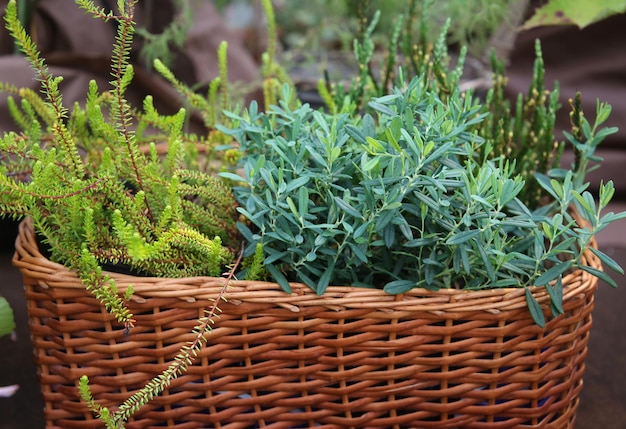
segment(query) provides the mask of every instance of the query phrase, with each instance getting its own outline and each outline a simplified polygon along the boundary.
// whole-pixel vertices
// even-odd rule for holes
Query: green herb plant
[[[390,293],[401,293],[417,287],[433,290],[444,288],[478,289],[508,287],[526,287],[528,304],[537,323],[543,327],[545,320],[528,286],[544,286],[550,295],[554,315],[562,312],[562,275],[572,269],[581,268],[614,285],[607,274],[582,265],[581,256],[590,246],[591,238],[613,221],[626,217],[626,213],[601,215],[615,191],[611,182],[601,185],[597,204],[584,181],[586,165],[598,143],[615,129],[599,129],[611,108],[599,104],[596,123],[593,127],[582,117],[584,140],[569,136],[585,161],[576,170],[550,170],[538,176],[538,182],[550,196],[550,202],[531,210],[519,197],[527,182],[515,169],[515,161],[503,156],[489,157],[493,141],[482,138],[475,129],[487,116],[479,102],[454,90],[443,101],[423,76],[405,80],[400,72],[398,86],[385,96],[371,99],[367,105],[373,114],[327,114],[305,105],[289,108],[290,89],[285,85],[282,103],[263,113],[253,104],[245,115],[233,116],[239,125],[232,131],[243,154],[239,173],[225,173],[221,175],[243,185],[235,188],[240,212],[247,220],[238,227],[249,244],[245,254],[252,254],[259,243],[263,246],[266,272],[289,293],[289,281],[303,282],[322,295],[329,284],[379,287]],[[622,272],[611,258],[595,248],[590,248],[607,266]],[[579,223],[570,210],[574,206],[587,224]]]

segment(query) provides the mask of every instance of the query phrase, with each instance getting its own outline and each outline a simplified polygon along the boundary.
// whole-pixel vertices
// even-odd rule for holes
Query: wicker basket
[[[293,295],[287,295],[274,283],[235,281],[228,293],[228,302],[221,305],[223,312],[207,344],[187,373],[174,381],[170,389],[140,410],[126,428],[312,428],[572,428],[579,401],[597,279],[580,270],[564,278],[564,315],[550,319],[544,330],[535,325],[527,309],[523,289],[473,291],[443,290],[436,292],[417,290],[395,297],[378,290],[331,286],[323,296],[317,296],[305,286],[293,283]],[[95,397],[107,405],[119,404],[165,368],[183,344],[191,339],[190,330],[222,286],[225,279],[203,277],[182,279],[144,278],[113,274],[122,292],[131,283],[136,291],[130,306],[138,324],[128,335],[85,290],[73,273],[39,254],[31,225],[27,221],[21,224],[14,261],[23,274],[36,363],[44,399],[47,428],[101,428],[78,397],[76,385],[81,374],[89,375]],[[539,288],[534,294],[548,314],[549,297]],[[589,251],[586,263],[600,269],[600,262]]]

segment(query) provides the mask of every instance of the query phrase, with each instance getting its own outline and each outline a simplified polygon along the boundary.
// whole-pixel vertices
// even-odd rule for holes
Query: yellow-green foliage
[[[124,324],[132,324],[132,316],[125,308],[123,298],[118,296],[114,282],[101,271],[101,264],[122,264],[137,272],[168,276],[221,275],[225,266],[232,262],[239,241],[235,223],[237,217],[232,193],[220,180],[190,168],[188,146],[196,147],[182,131],[187,117],[184,109],[171,116],[159,115],[149,97],[145,99],[143,113],[136,112],[124,96],[133,78],[133,69],[129,62],[134,31],[133,14],[134,2],[121,2],[117,14],[98,7],[90,0],[78,0],[79,5],[95,18],[117,22],[117,31],[111,63],[112,89],[103,92],[93,81],[89,85],[84,109],[75,104],[71,113],[64,107],[58,85],[62,79],[50,73],[36,46],[17,19],[15,1],[8,2],[6,18],[7,27],[42,83],[43,96],[8,85],[0,87],[21,100],[10,104],[14,117],[24,129],[22,134],[8,133],[0,140],[3,162],[0,166],[0,213],[18,218],[29,216],[49,247],[53,259],[78,270],[86,287]],[[155,143],[166,144],[167,150],[160,154]]]
[[[131,416],[152,399],[168,388],[172,380],[180,375],[185,373],[196,357],[199,349],[205,344],[214,324],[220,313],[219,303],[223,300],[230,280],[233,276],[232,270],[228,278],[224,280],[224,284],[210,307],[204,311],[205,315],[198,320],[197,324],[193,330],[194,338],[184,345],[165,371],[152,379],[141,389],[132,395],[113,411],[106,407],[102,406],[96,402],[89,387],[89,378],[84,374],[79,380],[79,393],[89,408],[105,425],[107,429],[122,429]]]
[[[228,45],[226,41],[223,41],[218,48],[217,54],[219,75],[210,82],[207,96],[205,97],[199,94],[187,85],[179,80],[167,66],[163,62],[158,59],[154,59],[154,67],[183,97],[187,104],[198,111],[202,117],[207,130],[211,130],[215,128],[216,124],[222,123],[227,119],[222,113],[222,111],[231,109],[231,100],[228,76]]]
[[[133,326],[135,319],[125,304],[134,291],[130,287],[123,294],[101,266],[120,264],[132,272],[175,277],[202,275],[220,276],[230,268],[240,244],[236,226],[236,204],[231,191],[221,180],[194,167],[211,164],[192,155],[202,155],[193,136],[182,132],[187,118],[185,109],[169,116],[158,114],[150,97],[145,98],[142,112],[135,111],[125,96],[135,74],[129,60],[134,31],[133,13],[135,1],[118,0],[116,12],[109,12],[89,0],[77,0],[78,5],[95,18],[115,22],[117,30],[111,63],[111,89],[103,90],[91,81],[83,108],[77,102],[70,111],[64,107],[59,85],[63,78],[51,75],[38,49],[17,19],[16,0],[10,0],[5,17],[7,27],[41,82],[43,96],[2,83],[0,90],[10,94],[9,109],[23,133],[6,133],[0,140],[0,214],[17,218],[29,216],[54,261],[62,262],[77,272],[85,286],[127,330]],[[232,275],[232,271],[219,297],[194,329],[195,339],[183,348],[166,371],[114,411],[97,404],[90,391],[86,376],[80,380],[80,392],[90,409],[110,428],[120,428],[137,409],[168,386],[171,379],[185,371],[205,339],[218,312],[217,306]],[[215,104],[208,110],[206,101],[178,82],[163,65],[160,69],[171,82],[207,113],[207,124],[214,124],[216,112],[223,107]],[[220,68],[222,81],[227,79],[226,48],[224,44],[220,49]],[[220,87],[222,105],[230,104],[225,81]]]
[[[290,77],[286,71],[276,60],[277,34],[274,10],[271,0],[262,0],[262,4],[266,17],[267,24],[268,42],[266,52],[263,53],[262,59],[263,92],[265,108],[268,109],[272,105],[276,104],[281,94],[281,89],[285,83],[292,87],[294,86]],[[295,97],[289,100],[290,105],[299,102]]]
[[[0,90],[10,94],[9,109],[23,133],[6,133],[0,140],[0,214],[17,218],[30,217],[52,259],[76,270],[85,288],[94,295],[125,329],[130,329],[135,321],[126,304],[134,290],[119,291],[114,280],[102,267],[117,264],[135,273],[158,276],[181,277],[200,275],[221,276],[226,271],[231,270],[218,297],[194,330],[195,339],[183,347],[167,370],[115,410],[100,406],[91,394],[86,376],[80,380],[80,393],[90,409],[110,428],[120,429],[137,409],[165,389],[173,378],[185,371],[204,342],[218,313],[218,305],[234,272],[233,264],[240,241],[236,226],[236,204],[231,191],[222,180],[209,174],[211,162],[200,157],[212,154],[210,145],[198,144],[198,139],[182,132],[188,117],[184,108],[172,115],[161,115],[155,108],[151,97],[145,98],[142,113],[131,106],[125,95],[133,80],[133,68],[129,63],[134,31],[134,0],[117,0],[118,11],[107,11],[90,0],[76,0],[80,7],[97,19],[115,22],[117,31],[111,59],[111,88],[103,91],[95,82],[90,82],[83,107],[76,102],[70,111],[64,106],[59,86],[62,78],[51,74],[37,47],[17,19],[16,0],[10,0],[5,17],[8,29],[41,82],[43,97],[31,90],[23,90],[9,84],[0,84]],[[219,49],[220,77],[211,86],[212,100],[207,101],[179,82],[160,61],[155,62],[160,71],[203,112],[207,126],[214,126],[222,109],[230,104],[227,81],[227,47],[224,43]],[[220,133],[211,136],[222,143],[226,136]]]

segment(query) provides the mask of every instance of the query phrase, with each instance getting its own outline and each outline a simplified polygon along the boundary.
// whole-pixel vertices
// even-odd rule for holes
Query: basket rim
[[[378,308],[384,311],[426,311],[436,314],[446,312],[470,312],[482,311],[498,315],[503,311],[527,309],[524,287],[473,289],[440,289],[435,291],[423,288],[415,288],[401,294],[393,295],[376,288],[330,285],[321,296],[303,283],[289,282],[293,292],[289,295],[276,283],[264,281],[230,280],[226,295],[227,302],[237,305],[244,303],[257,304],[272,304],[299,313],[303,307],[321,306],[338,311],[350,308]],[[132,301],[142,303],[151,298],[175,298],[188,302],[195,302],[199,300],[213,300],[218,297],[226,279],[217,277],[202,276],[178,278],[137,276],[105,271],[116,283],[118,290],[122,295],[131,285],[133,289]],[[69,290],[84,290],[83,285],[73,271],[61,264],[51,261],[40,252],[35,237],[32,219],[26,218],[20,222],[12,262],[24,276],[35,278],[42,287]],[[599,279],[584,270],[577,269],[563,277],[563,302],[595,291]],[[548,307],[551,299],[544,287],[529,286],[532,294],[542,307]],[[588,248],[583,255],[583,264],[602,271],[602,263]],[[597,248],[596,239],[592,239],[592,246]]]

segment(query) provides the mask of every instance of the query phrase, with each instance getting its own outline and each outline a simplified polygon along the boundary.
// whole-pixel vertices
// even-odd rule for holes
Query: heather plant
[[[6,26],[40,81],[43,95],[4,84],[2,89],[19,98],[8,102],[13,116],[24,129],[21,133],[6,133],[0,141],[0,214],[16,218],[30,217],[43,249],[49,251],[51,259],[76,271],[86,289],[92,293],[126,330],[131,330],[135,321],[126,304],[133,292],[131,286],[122,297],[113,279],[103,269],[120,269],[147,275],[178,277],[205,275],[220,277],[226,271],[231,272],[225,279],[220,299],[232,275],[230,264],[235,264],[239,238],[235,225],[236,206],[231,190],[218,178],[211,174],[211,162],[203,162],[208,168],[198,168],[197,152],[212,155],[211,143],[184,133],[185,109],[169,116],[159,114],[153,106],[151,97],[146,98],[142,112],[132,108],[125,96],[134,76],[129,59],[134,31],[133,14],[136,0],[117,1],[117,11],[109,11],[88,0],[77,0],[78,5],[95,18],[115,22],[117,31],[111,62],[111,89],[103,90],[90,81],[84,107],[75,104],[70,111],[64,106],[59,86],[63,78],[51,74],[37,47],[18,20],[15,1],[11,0],[6,9]],[[198,322],[192,340],[175,356],[169,368],[113,411],[98,404],[91,394],[86,376],[80,380],[81,395],[93,412],[110,428],[121,428],[137,409],[158,394],[189,366],[211,328],[218,311],[218,298]]]
[[[170,116],[159,115],[154,108],[150,96],[144,101],[144,112],[136,112],[124,97],[133,76],[133,69],[128,60],[134,28],[133,3],[120,2],[120,15],[109,13],[88,0],[78,3],[96,18],[117,21],[118,31],[112,59],[112,89],[102,92],[94,81],[90,83],[84,108],[75,105],[70,113],[64,106],[58,86],[62,79],[51,75],[36,47],[15,16],[14,2],[9,4],[6,16],[7,26],[41,81],[44,98],[38,98],[35,92],[15,90],[15,94],[23,96],[19,105],[12,103],[13,116],[24,129],[23,134],[9,133],[2,138],[2,190],[0,204],[3,214],[15,217],[30,216],[51,252],[51,258],[78,269],[94,280],[86,285],[96,291],[108,290],[110,282],[92,269],[104,263],[128,265],[133,270],[160,275],[184,276],[204,273],[219,275],[222,266],[234,258],[227,245],[237,244],[232,195],[220,180],[206,172],[188,168],[189,142],[195,151],[197,142],[183,133],[185,110]],[[156,145],[161,146],[161,138],[167,146],[166,154],[160,155]]]

